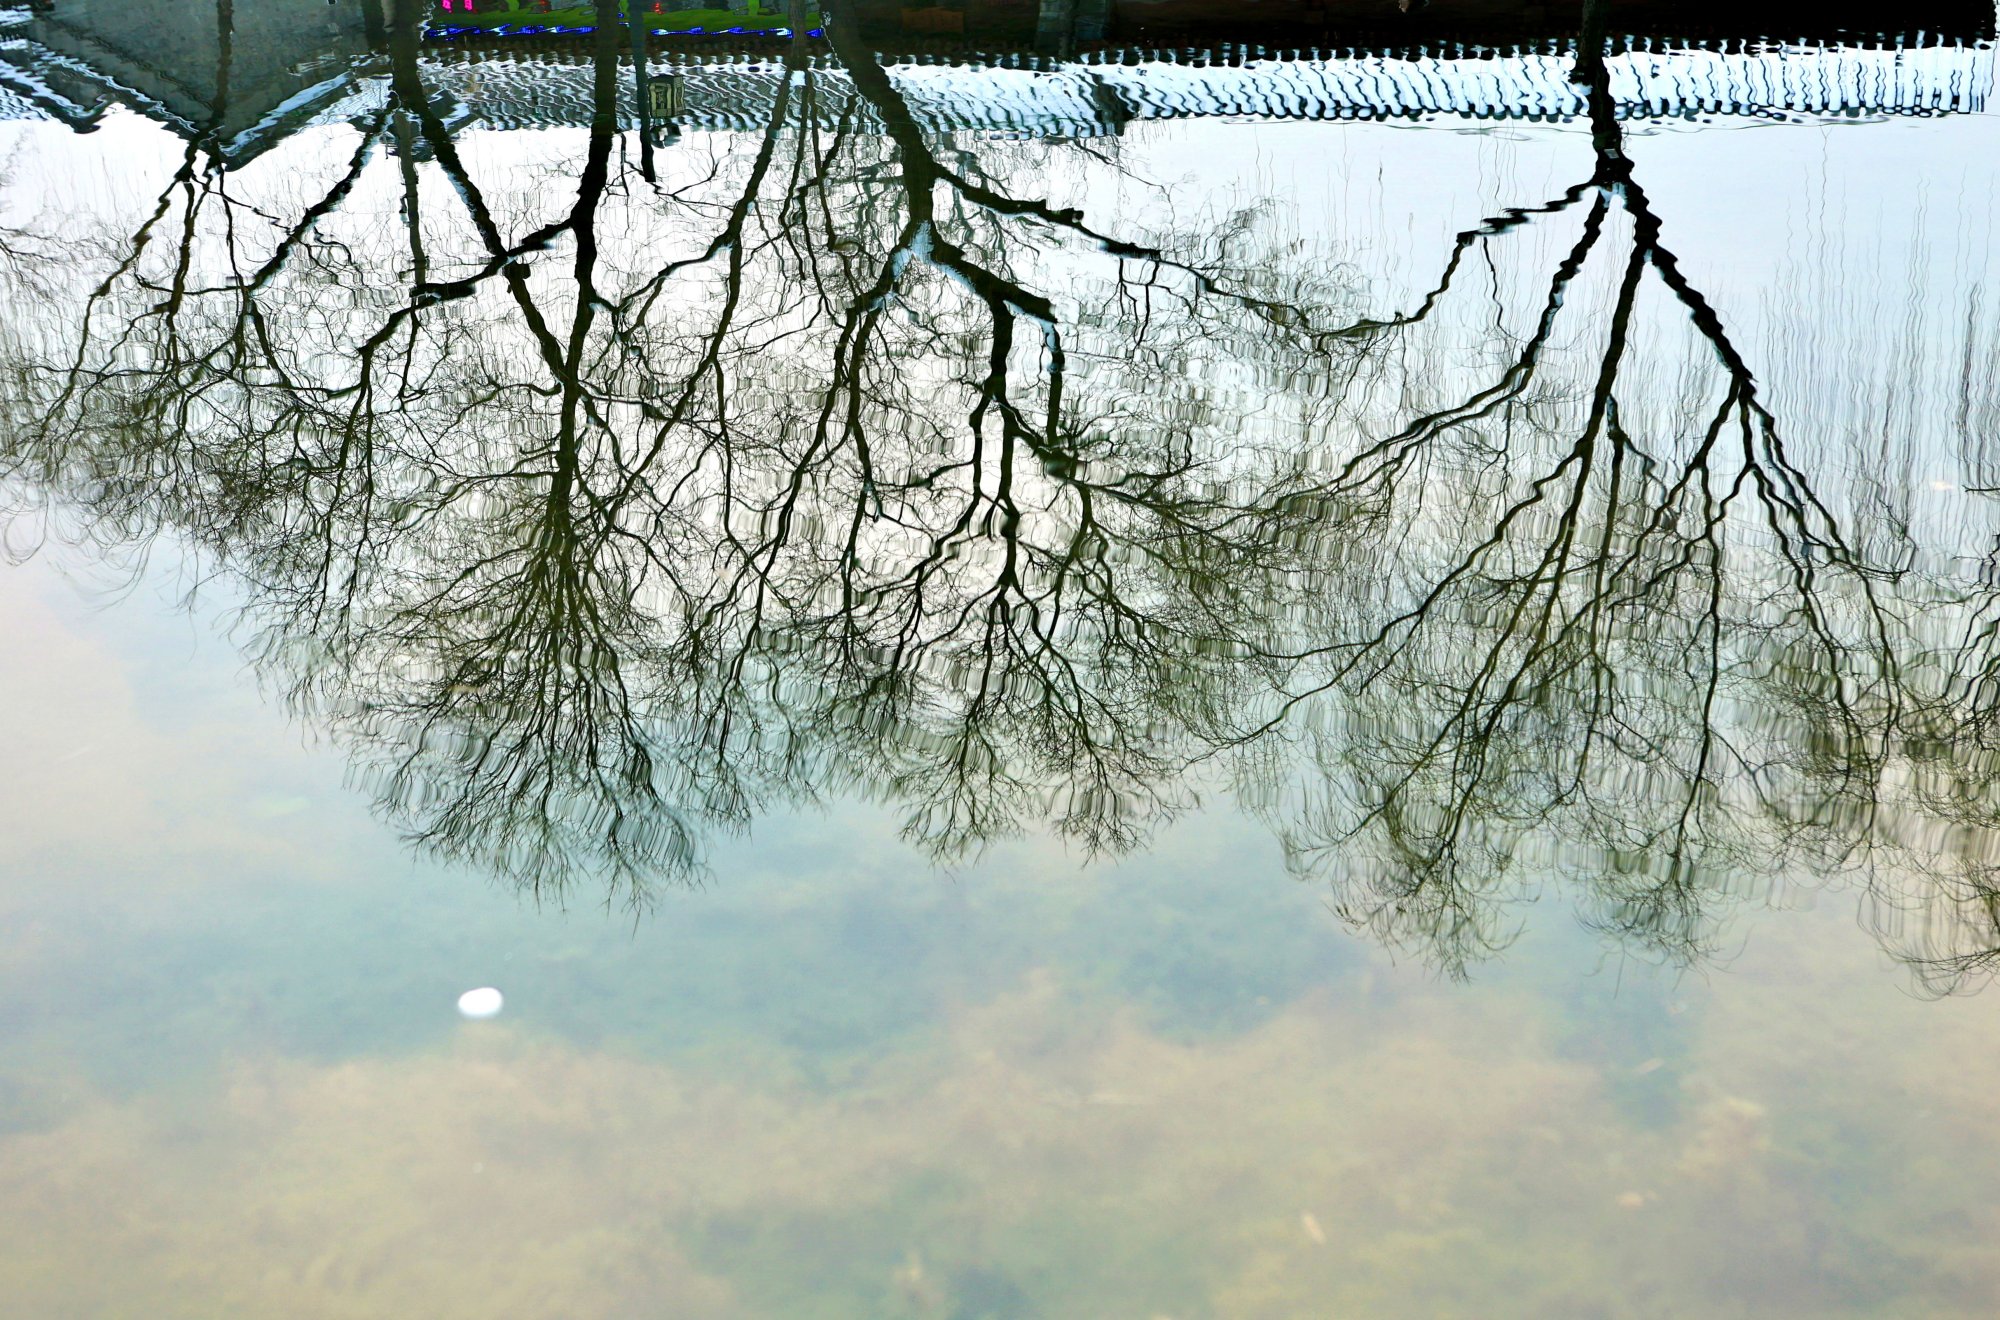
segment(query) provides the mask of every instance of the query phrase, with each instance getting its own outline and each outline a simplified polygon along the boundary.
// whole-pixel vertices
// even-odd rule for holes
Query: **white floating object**
[[[482,987],[465,992],[458,998],[458,1010],[465,1018],[479,1020],[492,1018],[500,1013],[504,1005],[503,995],[498,989],[491,987]]]
[[[1957,489],[1955,483],[1943,480],[1934,480],[1929,483],[1932,490],[1938,492],[1949,492]]]

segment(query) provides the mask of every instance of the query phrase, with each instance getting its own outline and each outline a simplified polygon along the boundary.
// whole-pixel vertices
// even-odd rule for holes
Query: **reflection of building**
[[[448,25],[468,16],[519,23],[533,23],[538,15],[558,11],[590,11],[595,0],[437,0]],[[724,12],[745,18],[760,17],[781,24],[784,16],[782,0],[620,0],[621,17],[628,5],[636,4],[640,15],[714,14]]]
[[[1000,38],[1031,40],[1045,49],[1106,40],[1141,47],[1191,39],[1199,44],[1226,41],[1275,46],[1368,47],[1459,42],[1506,45],[1574,35],[1583,0],[843,0],[839,10],[875,34],[961,32],[973,40]],[[1648,37],[1867,39],[1884,31],[1974,34],[1990,31],[1994,17],[1991,0],[1911,0],[1888,11],[1875,0],[1607,0],[1614,30]]]
[[[1101,136],[1143,120],[1211,116],[1283,120],[1368,119],[1565,120],[1584,116],[1584,90],[1570,80],[1573,58],[1563,51],[1531,50],[1425,55],[1359,52],[1321,59],[1248,60],[1209,50],[1063,62],[1031,60],[1002,67],[915,61],[889,64],[888,73],[917,120],[926,129],[1037,136]],[[1739,115],[1769,121],[1974,112],[1984,108],[1994,76],[1991,44],[1919,47],[1792,46],[1740,53],[1658,46],[1608,60],[1610,89],[1622,116],[1633,119]],[[427,83],[461,103],[482,123],[499,128],[588,123],[592,74],[581,52],[559,64],[545,51],[533,63],[493,57],[441,60],[427,71]],[[776,64],[674,63],[686,86],[682,128],[755,130],[764,126],[784,73]],[[841,69],[821,67],[817,105],[830,125],[846,112]]]
[[[1241,42],[1150,48],[1102,43],[1062,61],[1030,30],[1019,43],[993,42],[983,60],[884,59],[918,121],[931,129],[1069,136],[1113,135],[1135,120],[1200,115],[1288,118],[1573,118],[1584,109],[1565,44],[1552,39],[1471,49],[1454,43],[1261,60]],[[31,12],[0,10],[0,114],[52,116],[84,128],[110,104],[125,104],[211,146],[226,163],[240,163],[301,125],[345,120],[387,97],[378,0],[268,0],[261,8],[230,0],[51,0]],[[1747,114],[1766,119],[1971,111],[1983,108],[1994,75],[1991,48],[1935,36],[1919,41],[1762,45],[1733,40],[1639,40],[1609,63],[1611,93],[1627,117]],[[449,122],[476,121],[495,128],[589,123],[593,108],[587,37],[484,37],[485,49],[459,41],[434,43],[422,58],[425,78]],[[783,73],[774,63],[721,58],[729,48],[712,42],[666,46],[660,63],[683,74],[687,100],[678,122],[687,129],[762,127]],[[1042,0],[1069,20],[1120,15],[1097,0]],[[844,74],[820,53],[821,107],[837,105]],[[619,123],[632,125],[630,78],[620,78]],[[780,48],[770,40],[724,38],[768,55]],[[1961,36],[1985,38],[1991,16]]]
[[[10,65],[17,83],[49,90],[51,112],[75,120],[93,119],[109,103],[124,102],[187,133],[211,137],[226,160],[242,160],[347,87],[352,64],[367,57],[381,32],[374,0],[261,0],[255,4],[223,0],[54,0],[21,14],[0,30],[0,74]]]

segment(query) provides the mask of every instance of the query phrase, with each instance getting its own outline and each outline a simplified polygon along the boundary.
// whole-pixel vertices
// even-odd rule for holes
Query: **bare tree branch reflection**
[[[1855,555],[1838,520],[1793,461],[1753,376],[1712,307],[1683,275],[1625,152],[1602,60],[1585,60],[1596,168],[1584,185],[1462,237],[1441,284],[1413,317],[1383,325],[1405,333],[1451,295],[1465,256],[1533,223],[1574,222],[1576,235],[1523,331],[1492,325],[1489,339],[1507,345],[1488,381],[1363,447],[1342,464],[1328,491],[1423,530],[1423,550],[1391,568],[1395,603],[1360,625],[1359,610],[1297,656],[1307,676],[1246,738],[1293,740],[1311,771],[1266,798],[1299,866],[1347,871],[1339,888],[1347,915],[1458,967],[1507,939],[1496,917],[1515,872],[1575,871],[1593,920],[1631,946],[1686,960],[1704,951],[1720,886],[1792,864],[1803,851],[1820,867],[1839,867],[1868,845],[1902,700],[1895,643],[1904,622],[1877,592],[1881,571]],[[1718,373],[1689,374],[1677,415],[1634,414],[1633,395],[1658,412],[1660,347],[1635,343],[1642,299],[1669,299]],[[1598,270],[1609,283],[1608,314],[1596,317],[1578,282]]]
[[[95,273],[74,311],[6,344],[8,485],[65,535],[121,551],[170,533],[243,588],[242,622],[261,670],[343,741],[386,815],[425,847],[558,897],[586,878],[627,904],[700,871],[703,839],[781,805],[864,798],[895,806],[914,845],[945,860],[1032,825],[1101,851],[1134,848],[1206,792],[1230,789],[1270,820],[1300,872],[1326,881],[1349,920],[1457,971],[1508,942],[1521,901],[1554,881],[1619,945],[1667,960],[1703,958],[1732,909],[1803,873],[1864,875],[1878,931],[1940,988],[1983,975],[2000,945],[1988,834],[2000,608],[1986,589],[1948,594],[1896,535],[1857,534],[1850,499],[1804,468],[1723,317],[1682,268],[1626,151],[1602,59],[1581,58],[1593,148],[1581,183],[1459,234],[1408,311],[1370,310],[1354,274],[1284,239],[1265,208],[1184,211],[1171,199],[1115,234],[1084,214],[1082,179],[1122,169],[1114,149],[944,138],[921,127],[889,74],[836,22],[837,79],[794,57],[758,133],[623,151],[616,10],[600,5],[589,130],[526,161],[454,135],[418,56],[416,5],[398,0],[388,104],[344,141],[249,194],[196,143],[125,237],[26,230],[0,244],[10,290],[66,259]],[[1538,236],[1561,236],[1552,266],[1535,269]]]

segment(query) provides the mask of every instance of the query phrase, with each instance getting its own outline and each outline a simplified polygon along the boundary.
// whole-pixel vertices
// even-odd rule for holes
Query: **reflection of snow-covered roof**
[[[34,79],[11,76],[13,69],[8,63],[0,60],[0,120],[35,119],[49,117],[47,111],[38,103],[45,92]],[[0,9],[0,46],[11,44],[8,40],[27,17],[25,11]]]
[[[1331,59],[1255,61],[1223,68],[1166,61],[1069,63],[1043,69],[967,64],[891,64],[888,72],[919,122],[931,130],[1074,136],[1101,135],[1133,120],[1206,116],[1304,120],[1420,118],[1565,120],[1584,113],[1582,90],[1570,80],[1571,55],[1545,51],[1397,57],[1363,54]],[[1984,108],[1993,80],[1993,47],[1986,43],[1906,49],[1783,45],[1747,54],[1664,48],[1633,50],[1608,60],[1613,97],[1625,118],[1736,116],[1788,119],[1976,112]],[[426,82],[458,99],[472,117],[496,128],[588,123],[592,77],[586,64],[462,58],[427,61]],[[776,63],[656,65],[685,78],[684,126],[749,129],[764,124],[784,70]],[[847,99],[847,76],[822,60],[814,71],[827,118],[838,114]],[[630,79],[621,79],[621,119],[630,120]]]
[[[951,120],[982,114],[1033,129],[1039,119],[1087,123],[1114,103],[1134,118],[1205,116],[1311,119],[1434,117],[1537,119],[1573,117],[1584,113],[1583,90],[1569,79],[1574,59],[1567,53],[1454,53],[1402,58],[1365,54],[1325,60],[1256,62],[1237,67],[1200,67],[1168,62],[1070,66],[1047,75],[994,70],[974,80],[950,69],[913,69],[901,81],[920,109]],[[1608,60],[1612,94],[1623,115],[1635,117],[1741,114],[1778,117],[1978,110],[1993,76],[1990,51],[1955,46],[1903,51],[1828,47],[1778,47],[1764,52],[1727,55],[1699,49],[1640,50]]]
[[[54,118],[81,128],[91,125],[112,105],[126,105],[184,135],[210,134],[222,159],[238,164],[268,146],[352,84],[369,58],[366,33],[353,5],[339,10],[312,0],[292,0],[231,13],[223,40],[221,9],[171,0],[78,0],[55,10],[0,10],[0,116]]]
[[[1020,68],[1017,63],[891,63],[887,71],[921,125],[933,130],[1029,136],[1101,136],[1135,120],[1214,116],[1288,120],[1371,119],[1562,120],[1584,113],[1582,90],[1569,79],[1573,56],[1544,47],[1536,50],[1377,54],[1219,65],[1158,58],[1125,63],[1107,59]],[[1627,51],[1608,60],[1613,97],[1623,118],[1751,117],[1785,121],[1983,111],[1994,77],[1994,46],[1984,43],[1924,46],[1786,45],[1726,53],[1661,44]],[[592,72],[576,53],[545,50],[520,58],[453,51],[423,56],[424,82],[456,105],[450,118],[500,129],[583,125],[590,120]],[[764,125],[785,72],[781,63],[737,60],[656,62],[654,71],[684,78],[684,128],[747,129]],[[386,103],[387,79],[379,56],[336,69],[238,136],[224,155],[249,154],[300,126],[346,120]],[[39,50],[0,27],[0,116],[90,117],[97,110],[53,89],[78,80],[75,61]],[[831,121],[849,102],[846,74],[821,55],[811,74],[821,116]],[[630,72],[620,77],[620,123],[633,123]],[[128,102],[143,102],[105,76],[106,92]]]

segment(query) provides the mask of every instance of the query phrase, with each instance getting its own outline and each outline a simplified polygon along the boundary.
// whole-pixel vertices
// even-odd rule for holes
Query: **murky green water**
[[[46,81],[0,124],[0,720],[0,1312],[30,1317],[1990,1317],[2000,1305],[1995,1211],[2000,855],[2000,386],[1991,46],[1587,66],[1544,55],[1467,66],[1128,66],[1095,75],[879,67],[855,54],[687,73],[684,123],[641,128],[617,50],[559,67],[421,57],[407,13],[340,79],[270,34],[244,37],[230,101],[142,87],[85,116],[64,36],[100,22],[58,7],[7,37]],[[1395,78],[1444,80],[1494,113],[1339,121],[1310,97],[1405,96]],[[1856,92],[1842,109],[1757,90],[1800,71]],[[1667,85],[1747,99],[1656,114]],[[498,1017],[461,1018],[461,992],[500,988]]]

